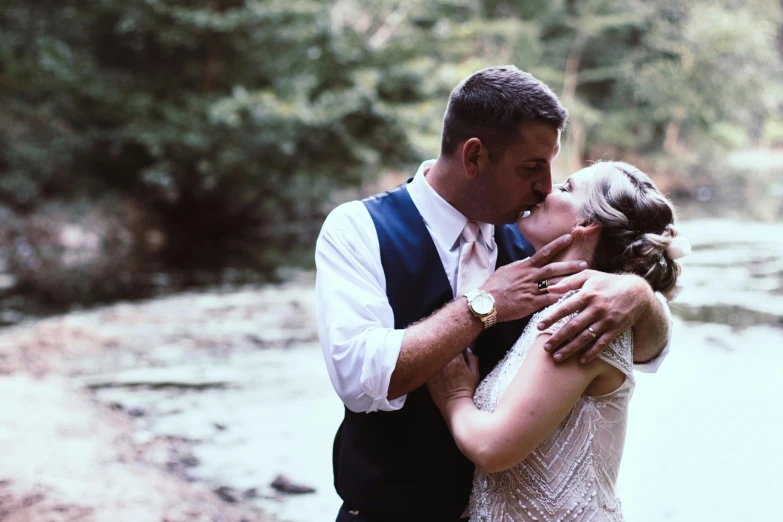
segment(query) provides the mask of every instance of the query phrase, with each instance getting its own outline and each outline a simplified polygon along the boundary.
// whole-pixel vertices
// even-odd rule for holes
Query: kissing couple
[[[316,312],[319,336],[331,382],[345,406],[345,416],[334,441],[334,481],[343,503],[337,522],[576,521],[617,521],[623,518],[615,487],[624,445],[629,403],[635,384],[633,369],[655,372],[668,351],[672,323],[665,296],[673,291],[681,268],[675,259],[688,252],[687,242],[677,235],[674,209],[647,175],[625,162],[599,162],[573,174],[562,185],[552,185],[551,167],[558,154],[568,112],[546,85],[512,65],[479,70],[452,90],[444,119],[441,150],[437,160],[424,162],[411,180],[388,192],[339,206],[326,218],[316,246]]]

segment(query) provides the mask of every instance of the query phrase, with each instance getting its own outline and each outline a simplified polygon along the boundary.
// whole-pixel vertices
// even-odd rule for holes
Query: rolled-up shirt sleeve
[[[316,316],[319,338],[329,375],[335,390],[347,408],[355,412],[394,411],[403,407],[406,397],[388,400],[389,383],[400,353],[404,330],[394,328],[394,314],[386,295],[385,280],[377,237],[371,217],[361,202],[351,202],[340,206],[330,213],[323,226],[316,245]]]
[[[656,373],[669,352],[672,336],[672,318],[668,302],[664,296],[660,293],[656,292],[656,296],[662,303],[666,312],[667,319],[670,325],[669,336],[665,347],[657,357],[645,363],[634,364],[634,370],[644,373]]]

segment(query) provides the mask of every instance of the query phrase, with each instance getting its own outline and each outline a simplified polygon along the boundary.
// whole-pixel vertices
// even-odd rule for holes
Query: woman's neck
[[[591,268],[592,264],[594,248],[586,238],[578,234],[574,234],[572,244],[568,247],[560,252],[550,261],[552,262],[586,261]]]

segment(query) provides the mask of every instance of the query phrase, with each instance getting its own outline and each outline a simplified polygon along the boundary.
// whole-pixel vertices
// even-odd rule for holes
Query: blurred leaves
[[[187,238],[177,242],[180,260],[194,258],[192,249],[237,238],[249,240],[276,225],[320,215],[319,203],[332,189],[359,182],[385,167],[413,159],[401,123],[381,97],[379,80],[367,81],[377,70],[369,37],[347,26],[334,30],[330,6],[316,1],[271,2],[223,0],[192,2],[169,0],[95,1],[86,3],[73,0],[54,4],[14,2],[0,13],[0,86],[3,101],[0,128],[0,199],[10,206],[25,209],[51,197],[70,197],[116,191],[144,202],[162,217],[170,234]]]
[[[375,178],[386,168],[408,166],[438,152],[441,121],[450,90],[467,75],[483,66],[512,63],[542,79],[563,97],[571,115],[565,150],[569,170],[605,153],[647,157],[656,169],[681,169],[721,157],[716,153],[731,147],[780,144],[783,83],[780,48],[781,6],[778,0],[583,0],[530,1],[516,0],[332,0],[126,0],[65,0],[54,3],[5,0],[0,20],[0,202],[24,212],[49,199],[118,195],[140,202],[157,215],[170,238],[174,263],[192,263],[204,252],[246,242],[266,245],[272,233],[321,216],[330,192]],[[270,265],[281,258],[269,248],[252,262]]]

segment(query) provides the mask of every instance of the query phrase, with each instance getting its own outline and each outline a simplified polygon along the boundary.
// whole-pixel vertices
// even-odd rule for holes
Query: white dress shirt
[[[394,313],[388,301],[378,238],[371,216],[362,201],[352,201],[335,208],[326,219],[316,244],[316,316],[319,338],[332,384],[347,408],[355,412],[394,411],[403,407],[406,395],[391,401],[387,399],[389,385],[400,351],[405,329],[394,329]],[[440,196],[426,181],[425,174],[435,162],[431,160],[422,164],[407,189],[415,206],[422,216],[431,235],[452,289],[456,293],[459,254],[463,241],[460,236],[468,219]],[[487,249],[491,267],[496,266],[497,256],[493,224],[479,223],[480,237]],[[654,361],[636,367],[643,371],[655,372],[668,351],[668,346]]]

